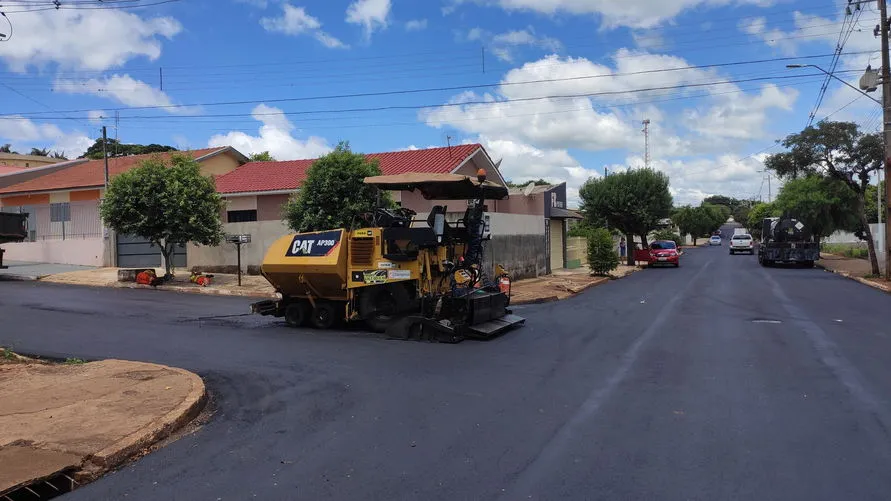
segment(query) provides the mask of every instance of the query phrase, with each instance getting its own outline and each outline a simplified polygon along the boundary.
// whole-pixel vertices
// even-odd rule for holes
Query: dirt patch
[[[57,364],[22,357],[3,350],[0,359],[0,400],[5,403],[0,410],[0,471],[13,471],[1,458],[34,455],[47,461],[24,462],[6,482],[7,486],[27,485],[31,480],[54,475],[51,466],[58,463],[80,483],[91,480],[134,456],[144,455],[163,440],[173,436],[202,411],[206,398],[204,384],[198,376],[181,369],[146,363],[112,360],[85,363],[74,358]],[[72,457],[77,457],[76,467],[71,467]],[[23,447],[28,450],[17,449],[9,451],[9,447]]]

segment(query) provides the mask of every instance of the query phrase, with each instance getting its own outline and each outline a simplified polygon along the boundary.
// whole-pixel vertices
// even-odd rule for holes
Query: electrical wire
[[[447,92],[497,87],[499,88],[546,83],[567,82],[641,75],[699,69],[727,67],[802,59],[808,59],[826,57],[826,55],[812,55],[814,56],[786,57],[691,66],[672,68],[665,68],[619,73],[586,75],[569,77],[530,80],[515,82],[503,82],[430,88],[404,89],[385,91],[284,98],[210,102],[185,104],[158,105],[114,108],[67,110],[59,113],[80,113],[94,111],[123,111],[160,109],[165,110],[183,108],[238,105],[268,103],[302,102],[367,97],[377,97],[399,95],[405,95],[436,92]],[[27,116],[45,114],[46,112],[30,112],[8,113],[0,116],[16,115]],[[616,94],[630,91],[609,91]],[[660,90],[664,87],[655,87],[649,90]],[[724,83],[734,83],[730,81]]]
[[[119,3],[124,3],[124,1],[118,2],[112,2],[116,5],[104,5],[110,2],[106,0],[100,2],[96,1],[93,6],[68,5],[59,3],[58,5],[54,4],[41,6],[36,4],[31,6],[21,5],[17,7],[14,5],[11,6],[19,10],[13,10],[6,8],[6,13],[30,13],[57,10],[117,10],[134,9],[173,3],[181,1],[182,0],[155,0],[149,3],[144,3],[136,5],[117,5]],[[127,3],[134,1],[138,2],[140,0],[126,0]],[[3,3],[8,5],[12,2],[7,1]]]

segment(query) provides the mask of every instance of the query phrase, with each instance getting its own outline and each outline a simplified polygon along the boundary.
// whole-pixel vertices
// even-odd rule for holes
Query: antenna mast
[[[649,168],[650,161],[649,142],[649,134],[648,127],[650,123],[650,119],[644,119],[642,122],[643,126],[643,130],[645,138],[645,159],[644,157],[645,164],[645,168]]]

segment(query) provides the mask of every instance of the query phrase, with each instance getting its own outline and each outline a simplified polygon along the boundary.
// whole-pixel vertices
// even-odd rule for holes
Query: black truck
[[[24,241],[28,235],[27,220],[28,214],[8,213],[0,212],[0,244]],[[0,247],[0,269],[6,268],[3,264],[3,258],[4,250]]]
[[[781,263],[793,263],[802,265],[806,267],[813,267],[815,262],[820,259],[820,245],[804,224],[789,216],[766,218],[762,220],[762,237],[758,250],[758,261],[763,266],[770,266]]]

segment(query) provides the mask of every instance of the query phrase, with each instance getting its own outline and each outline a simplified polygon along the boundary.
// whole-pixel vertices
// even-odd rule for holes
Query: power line
[[[499,101],[483,100],[441,103],[418,105],[391,105],[361,108],[355,108],[320,110],[309,110],[286,112],[240,113],[206,114],[179,114],[179,118],[201,118],[255,116],[302,115],[324,113],[371,112],[393,110],[418,110],[432,108],[457,107],[471,105],[500,105],[513,103],[546,100],[573,99],[622,94],[631,94],[664,90],[709,87],[775,79],[784,80],[816,76],[820,74],[804,74],[802,75],[785,75],[770,77],[759,77],[700,83],[695,83],[624,90],[593,92],[505,99]],[[170,118],[166,115],[133,115],[121,117],[121,119],[140,119],[149,120]],[[22,119],[22,114],[16,116],[2,115],[0,119]]]
[[[6,13],[30,13],[55,10],[118,10],[142,8],[177,2],[182,0],[155,0],[149,3],[144,3],[136,5],[117,5],[121,3],[129,3],[138,2],[141,0],[123,0],[119,1],[109,0],[96,1],[94,2],[85,2],[75,5],[61,4],[63,3],[55,4],[49,1],[49,5],[45,2],[41,5],[36,4],[15,6],[15,2],[7,1],[3,4],[19,9],[17,10],[11,10],[7,7],[4,8]],[[104,5],[110,3],[114,5]]]
[[[183,104],[142,106],[134,107],[103,108],[99,111],[116,111],[166,109],[175,109],[187,107],[223,106],[267,103],[299,102],[367,97],[375,97],[464,90],[498,87],[506,87],[536,84],[588,80],[602,78],[609,78],[699,69],[736,66],[781,61],[826,57],[826,55],[812,55],[814,56],[787,57],[692,66],[673,68],[665,68],[621,73],[601,74],[511,82],[504,82],[431,88],[405,89],[386,91],[317,96],[310,96],[287,98],[246,100]],[[43,114],[47,112],[20,112],[6,114],[1,116],[15,115],[26,116]],[[68,110],[58,113],[81,113],[97,110],[93,109]],[[648,90],[660,90],[673,87],[655,87]],[[610,93],[618,94],[633,91],[610,91]],[[783,75],[776,78],[788,78]],[[735,81],[723,82],[734,83]],[[697,84],[686,84],[692,86]],[[742,81],[752,81],[744,79]],[[712,83],[717,85],[722,83]]]

